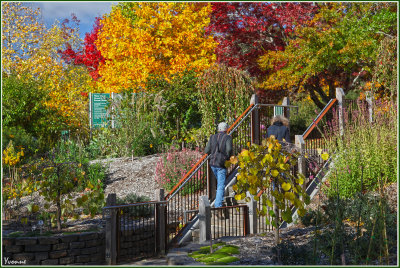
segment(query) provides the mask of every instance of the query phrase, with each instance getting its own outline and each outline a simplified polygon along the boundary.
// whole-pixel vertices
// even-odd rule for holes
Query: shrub
[[[156,166],[156,180],[160,185],[160,186],[169,191],[179,182],[201,157],[201,153],[197,150],[192,150],[184,149],[181,151],[171,150],[165,154],[162,155]],[[203,189],[206,184],[205,175],[199,170],[197,175],[200,179],[200,181],[194,185],[187,186],[182,189],[182,194],[188,194]]]
[[[14,141],[13,142],[16,146],[20,146],[25,149],[24,150],[25,156],[24,160],[31,158],[36,153],[39,151],[39,143],[38,139],[34,137],[31,133],[28,133],[25,129],[20,126],[15,126],[17,127],[7,127],[3,128],[2,139],[2,143],[3,149],[6,148],[10,141]],[[22,161],[25,162],[27,161]]]
[[[150,76],[146,85],[147,91],[152,92],[160,92],[163,98],[166,102],[165,113],[163,119],[160,123],[160,126],[165,132],[168,144],[172,140],[180,142],[185,140],[186,136],[185,134],[193,128],[200,127],[201,123],[201,115],[199,111],[199,104],[196,84],[198,79],[197,74],[193,71],[187,71],[175,74],[167,81],[164,77],[158,76]]]
[[[199,107],[202,117],[202,129],[203,140],[208,138],[210,135],[215,133],[218,123],[224,121],[231,125],[241,114],[249,106],[251,97],[254,92],[254,81],[246,72],[222,65],[216,65],[205,71],[199,79],[197,85],[199,92]]]
[[[135,217],[148,217],[152,215],[153,215],[154,209],[152,205],[142,205],[138,206],[128,207],[124,208],[124,212],[126,209],[130,216]],[[151,199],[146,196],[140,196],[134,193],[129,193],[123,198],[121,198],[117,197],[116,204],[118,205],[129,204],[140,203],[150,201],[150,200]]]
[[[377,260],[381,258],[385,247],[385,240],[388,244],[388,248],[390,252],[394,251],[397,239],[396,213],[393,213],[386,202],[386,197],[382,197],[375,193],[358,193],[355,197],[351,198],[330,197],[322,204],[323,214],[319,211],[310,212],[303,217],[302,221],[309,221],[310,225],[316,226],[316,215],[318,219],[319,226],[328,224],[335,229],[326,228],[315,237],[318,250],[323,252],[330,257],[333,264],[340,264],[342,250],[345,249],[351,258],[347,264],[358,265],[366,261]],[[344,224],[351,226],[353,231],[344,228]]]

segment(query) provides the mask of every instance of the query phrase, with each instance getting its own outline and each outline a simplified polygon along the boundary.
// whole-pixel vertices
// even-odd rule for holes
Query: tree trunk
[[[61,199],[60,201],[61,197],[60,194],[57,199],[57,204],[56,202],[57,208],[57,216],[56,214],[57,222],[57,228],[59,232],[61,229]]]
[[[277,264],[281,264],[280,250],[279,246],[280,242],[279,233],[279,209],[277,205],[276,198],[274,198],[273,201],[273,209],[275,214],[274,223],[275,221],[274,238],[274,243],[276,250],[276,258]],[[276,185],[273,181],[273,189],[275,188],[277,184]]]
[[[310,97],[315,104],[316,104],[318,108],[322,110],[325,106],[318,98],[315,92],[311,86],[307,87],[305,88],[307,88],[309,93],[310,93]]]

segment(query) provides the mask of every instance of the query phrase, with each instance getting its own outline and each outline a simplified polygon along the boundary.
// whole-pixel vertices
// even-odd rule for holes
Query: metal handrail
[[[303,134],[303,139],[306,139],[307,135],[308,136],[318,123],[329,110],[337,100],[336,97],[335,99],[331,99],[328,103],[324,108],[313,121]]]
[[[108,209],[114,209],[128,207],[132,207],[144,205],[159,204],[165,204],[169,202],[167,201],[148,201],[144,202],[136,203],[129,204],[115,205],[104,207],[103,206],[103,210]]]
[[[190,171],[185,174],[185,175],[174,187],[167,195],[164,200],[170,200],[181,188],[185,186],[185,185],[192,177],[206,162],[210,156],[206,154],[204,154],[200,160],[194,165]],[[236,120],[232,125],[228,128],[227,133],[230,134],[240,125],[242,121],[246,119],[249,115],[258,105],[251,104]]]
[[[176,195],[182,187],[186,186],[185,185],[193,176],[202,166],[207,161],[210,156],[206,154],[205,154],[180,181],[179,181],[165,198],[168,201]]]
[[[258,107],[259,104],[254,105],[253,107],[253,104],[249,106],[241,116],[239,116],[237,120],[232,124],[230,128],[228,128],[227,132],[229,135],[234,131],[236,130],[239,125],[240,125],[242,121],[246,119],[254,109]],[[243,114],[248,113],[245,115]],[[235,125],[236,123],[236,127]]]
[[[257,105],[251,104],[235,121],[227,130],[227,133],[230,134],[235,130],[238,125],[239,127],[239,122],[242,122],[240,121],[244,120],[244,117],[242,120],[242,118],[251,108],[251,112],[256,106]],[[248,116],[246,114],[245,118]],[[232,128],[234,127],[234,129],[230,129]],[[233,126],[237,125],[236,126],[236,127]]]
[[[221,210],[225,209],[234,208],[247,207],[247,205],[235,205],[231,206],[217,207],[212,207],[209,209],[214,210]]]

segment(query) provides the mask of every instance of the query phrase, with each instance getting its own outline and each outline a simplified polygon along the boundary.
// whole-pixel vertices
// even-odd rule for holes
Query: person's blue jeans
[[[227,170],[228,169],[219,167],[213,166],[211,166],[211,168],[217,180],[217,187],[216,196],[215,200],[214,207],[222,207],[222,202],[224,197],[225,183]]]

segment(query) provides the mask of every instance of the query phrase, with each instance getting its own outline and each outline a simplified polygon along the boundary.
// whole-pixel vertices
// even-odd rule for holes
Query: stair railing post
[[[306,154],[305,147],[305,142],[302,135],[295,135],[295,145],[298,150],[299,150],[300,154],[298,158],[298,172],[299,174],[303,174],[305,178],[305,180],[302,187],[303,187],[304,192],[306,190],[306,186],[308,182],[309,178],[306,177],[306,163],[305,152]]]
[[[251,143],[254,143],[259,145],[261,141],[260,140],[260,118],[259,109],[257,108],[253,110],[251,114]],[[253,94],[251,98],[250,104],[252,104],[256,105],[259,103],[259,99],[258,95],[254,94]]]
[[[373,105],[372,96],[373,96],[371,91],[367,91],[369,92],[366,92],[366,100],[368,104],[369,118],[370,123],[374,122],[373,121]]]
[[[162,255],[165,255],[166,251],[166,220],[165,216],[166,206],[164,203],[157,203],[155,209],[155,237],[156,235],[155,244],[155,249],[156,253],[158,253]],[[164,189],[156,189],[155,192],[155,200],[158,201],[164,201],[165,199],[164,195],[165,193]]]
[[[339,124],[340,134],[343,138],[345,125],[344,121],[343,108],[343,103],[345,95],[345,94],[342,88],[336,88],[336,98],[338,102],[338,108]]]
[[[200,196],[199,208],[199,212],[198,216],[199,220],[199,243],[204,242],[210,240],[211,240],[211,207],[207,196]]]
[[[253,196],[248,192],[247,191],[247,195],[250,199],[248,203],[247,201],[248,212],[248,216],[249,230],[248,230],[250,234],[256,234],[257,232],[257,202],[255,201]]]
[[[116,209],[108,209],[105,211],[106,219],[106,239],[105,256],[107,265],[115,265],[117,261],[117,213]],[[107,196],[106,205],[107,206],[111,206],[116,205],[116,193],[112,193]]]
[[[284,107],[284,114],[283,114],[289,121],[290,119],[290,108],[288,107]],[[282,105],[285,106],[291,105],[290,104],[290,102],[289,97],[284,97],[283,102],[282,100]]]

